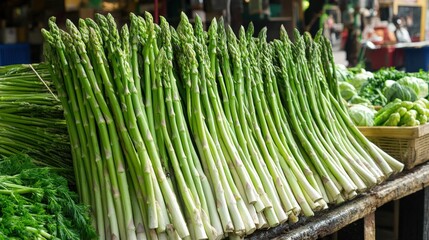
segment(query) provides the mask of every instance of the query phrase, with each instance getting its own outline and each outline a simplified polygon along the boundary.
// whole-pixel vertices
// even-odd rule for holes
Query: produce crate
[[[0,66],[15,64],[26,64],[30,63],[30,49],[29,44],[0,44]]]
[[[425,162],[429,160],[429,124],[425,124],[420,126],[410,127],[358,127],[361,132],[371,141],[391,156],[405,164],[406,169],[412,168],[417,165]]]

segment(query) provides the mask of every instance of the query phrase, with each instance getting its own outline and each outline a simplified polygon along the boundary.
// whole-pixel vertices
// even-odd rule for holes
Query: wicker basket
[[[404,163],[406,168],[409,169],[417,165],[425,162],[429,160],[429,124],[412,127],[359,127],[359,129],[367,138],[394,158]]]

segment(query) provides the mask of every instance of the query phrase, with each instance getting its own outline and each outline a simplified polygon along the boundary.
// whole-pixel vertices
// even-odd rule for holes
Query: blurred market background
[[[171,24],[178,24],[180,12],[184,12],[192,19],[197,13],[206,24],[215,17],[223,16],[227,23],[231,24],[236,32],[240,25],[246,26],[251,20],[255,25],[257,31],[267,25],[269,39],[277,37],[279,27],[283,24],[291,35],[296,27],[300,32],[308,31],[314,35],[319,29],[323,29],[323,33],[332,43],[336,61],[347,66],[361,65],[370,70],[376,70],[382,67],[394,67],[411,71],[421,68],[427,70],[429,63],[426,42],[429,38],[428,0],[265,0],[66,0],[62,1],[54,0],[1,0],[0,5],[0,65],[36,62],[42,61],[42,38],[39,30],[47,24],[49,16],[57,16],[58,23],[64,23],[66,19],[76,20],[80,18],[93,17],[95,13],[112,13],[119,24],[128,22],[128,12],[141,14],[149,10],[156,18],[164,15]],[[405,61],[406,55],[413,55],[418,63],[418,67],[410,61]]]

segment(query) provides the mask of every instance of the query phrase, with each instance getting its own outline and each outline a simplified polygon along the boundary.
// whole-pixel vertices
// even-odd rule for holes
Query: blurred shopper
[[[305,26],[304,30],[308,32],[314,37],[323,24],[321,24],[321,17],[323,13],[323,8],[325,1],[323,0],[310,0],[309,3],[309,7],[305,10],[304,15]]]
[[[407,43],[411,42],[411,38],[409,33],[407,29],[404,25],[404,21],[400,18],[396,16],[394,17],[393,18],[393,22],[395,26],[395,33],[396,39],[398,43]]]
[[[345,28],[348,32],[347,39],[345,44],[346,58],[348,62],[350,67],[356,66],[358,63],[358,59],[360,48],[360,42],[361,32],[365,26],[362,23],[362,19],[366,16],[373,16],[377,15],[379,5],[377,0],[339,0],[340,8],[343,14],[343,20]]]

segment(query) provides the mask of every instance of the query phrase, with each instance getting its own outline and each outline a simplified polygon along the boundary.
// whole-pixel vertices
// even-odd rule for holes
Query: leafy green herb
[[[0,239],[61,239],[67,240],[92,239],[96,236],[89,217],[87,207],[76,203],[77,201],[77,195],[69,190],[67,180],[53,172],[51,169],[47,168],[36,167],[32,162],[31,158],[25,155],[15,155],[10,157],[0,160]]]
[[[384,88],[384,84],[385,80],[383,79],[374,77],[374,78],[369,79],[362,87],[359,93],[360,96],[366,99],[367,99],[374,105],[385,106],[383,105],[387,104],[387,100],[383,94],[382,93],[382,89]]]
[[[377,79],[384,80],[382,81],[389,80],[398,80],[404,77],[409,75],[410,74],[396,69],[392,67],[390,68],[385,68],[381,69],[376,72],[374,72],[374,78]]]

